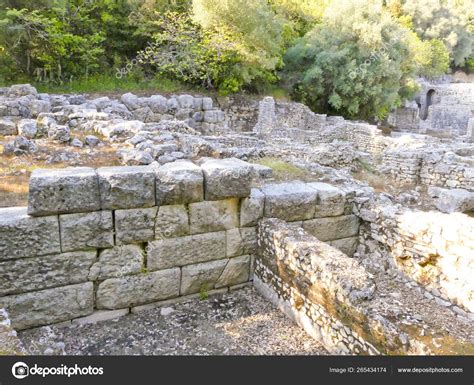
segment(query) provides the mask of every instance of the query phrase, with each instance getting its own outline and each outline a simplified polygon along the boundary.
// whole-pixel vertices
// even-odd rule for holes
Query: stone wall
[[[434,304],[419,294],[407,295],[405,285],[370,273],[357,259],[348,257],[329,245],[320,241],[297,226],[275,219],[263,219],[257,227],[258,251],[255,263],[254,284],[258,290],[304,329],[309,335],[322,342],[329,352],[336,354],[461,354],[472,349],[472,340],[460,339],[453,345],[450,333],[442,332],[429,322],[431,312],[442,313],[445,322],[456,322],[456,317],[438,304]],[[416,312],[422,312],[423,316],[418,315],[414,318]],[[463,320],[465,326],[470,320]]]
[[[235,159],[205,161],[200,167],[188,161],[180,161],[155,168],[147,166],[128,167],[82,168],[34,171],[30,179],[29,206],[0,209],[0,308],[6,308],[16,329],[22,329],[89,316],[107,317],[104,311],[112,311],[111,316],[122,314],[138,306],[185,295],[202,294],[241,284],[249,280],[251,256],[255,247],[255,224],[260,212],[247,209],[246,199],[250,194],[250,184],[253,170],[249,164]]]
[[[459,314],[466,315],[466,311],[474,312],[474,284],[472,278],[474,274],[473,254],[474,246],[474,220],[467,215],[459,213],[447,214],[436,212],[413,211],[399,206],[369,200],[361,203],[356,211],[357,215],[363,220],[360,231],[360,245],[356,255],[364,260],[364,264],[375,270],[387,270],[393,268],[404,273],[406,277],[418,283],[427,291],[426,295],[429,299],[434,295],[441,305],[450,307]]]

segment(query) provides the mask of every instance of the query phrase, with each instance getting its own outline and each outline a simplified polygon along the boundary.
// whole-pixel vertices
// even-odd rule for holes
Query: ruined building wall
[[[360,231],[360,242],[357,255],[364,260],[365,264],[376,270],[385,270],[393,266],[426,289],[428,298],[436,297],[439,303],[463,315],[468,311],[474,313],[474,284],[472,280],[474,273],[474,262],[472,253],[474,249],[474,230],[472,218],[462,213],[447,214],[436,212],[423,212],[371,201],[361,203],[355,212],[362,219]]]

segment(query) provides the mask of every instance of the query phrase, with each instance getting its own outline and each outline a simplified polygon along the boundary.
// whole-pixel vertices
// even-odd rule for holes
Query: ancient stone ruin
[[[82,325],[95,323],[99,328],[137,314],[161,308],[161,316],[168,316],[179,302],[207,300],[208,296],[230,296],[240,290],[251,290],[272,303],[322,345],[325,354],[474,354],[474,148],[472,137],[473,88],[447,84],[432,88],[410,121],[407,109],[394,111],[389,121],[397,128],[390,133],[366,122],[347,121],[341,117],[315,114],[302,104],[265,98],[217,98],[186,95],[160,96],[119,95],[115,98],[40,94],[30,85],[17,85],[0,91],[0,125],[4,158],[12,169],[6,175],[12,181],[27,175],[28,195],[15,206],[1,202],[0,215],[0,337],[2,352],[32,353],[28,346],[40,330],[71,330],[80,335]],[[451,136],[427,135],[441,127],[447,129]],[[35,354],[60,354],[46,343],[47,349],[39,349]],[[42,166],[20,172],[26,161]],[[455,110],[450,107],[463,99]]]

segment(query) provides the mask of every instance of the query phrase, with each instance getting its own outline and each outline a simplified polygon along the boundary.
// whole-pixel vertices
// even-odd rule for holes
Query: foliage
[[[332,3],[324,12],[323,23],[311,31],[287,52],[286,59],[294,96],[310,105],[314,110],[324,112],[330,111],[350,117],[374,118],[384,118],[392,107],[400,101],[399,91],[413,69],[410,59],[411,53],[407,40],[409,36],[408,30],[396,23],[387,10],[383,8],[381,1],[367,1],[357,0],[343,3],[344,5]]]

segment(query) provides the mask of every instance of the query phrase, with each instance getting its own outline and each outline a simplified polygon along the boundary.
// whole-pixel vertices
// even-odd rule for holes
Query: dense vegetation
[[[416,76],[436,77],[456,68],[472,71],[474,66],[474,4],[472,0],[186,0],[0,0],[0,82],[5,83],[28,81],[53,87],[79,83],[85,89],[94,84],[106,88],[115,84],[142,86],[170,85],[178,84],[213,90],[226,94],[240,91],[267,92],[273,88],[285,89],[294,99],[304,101],[316,111],[341,114],[349,117],[382,118],[405,97],[414,92]]]

